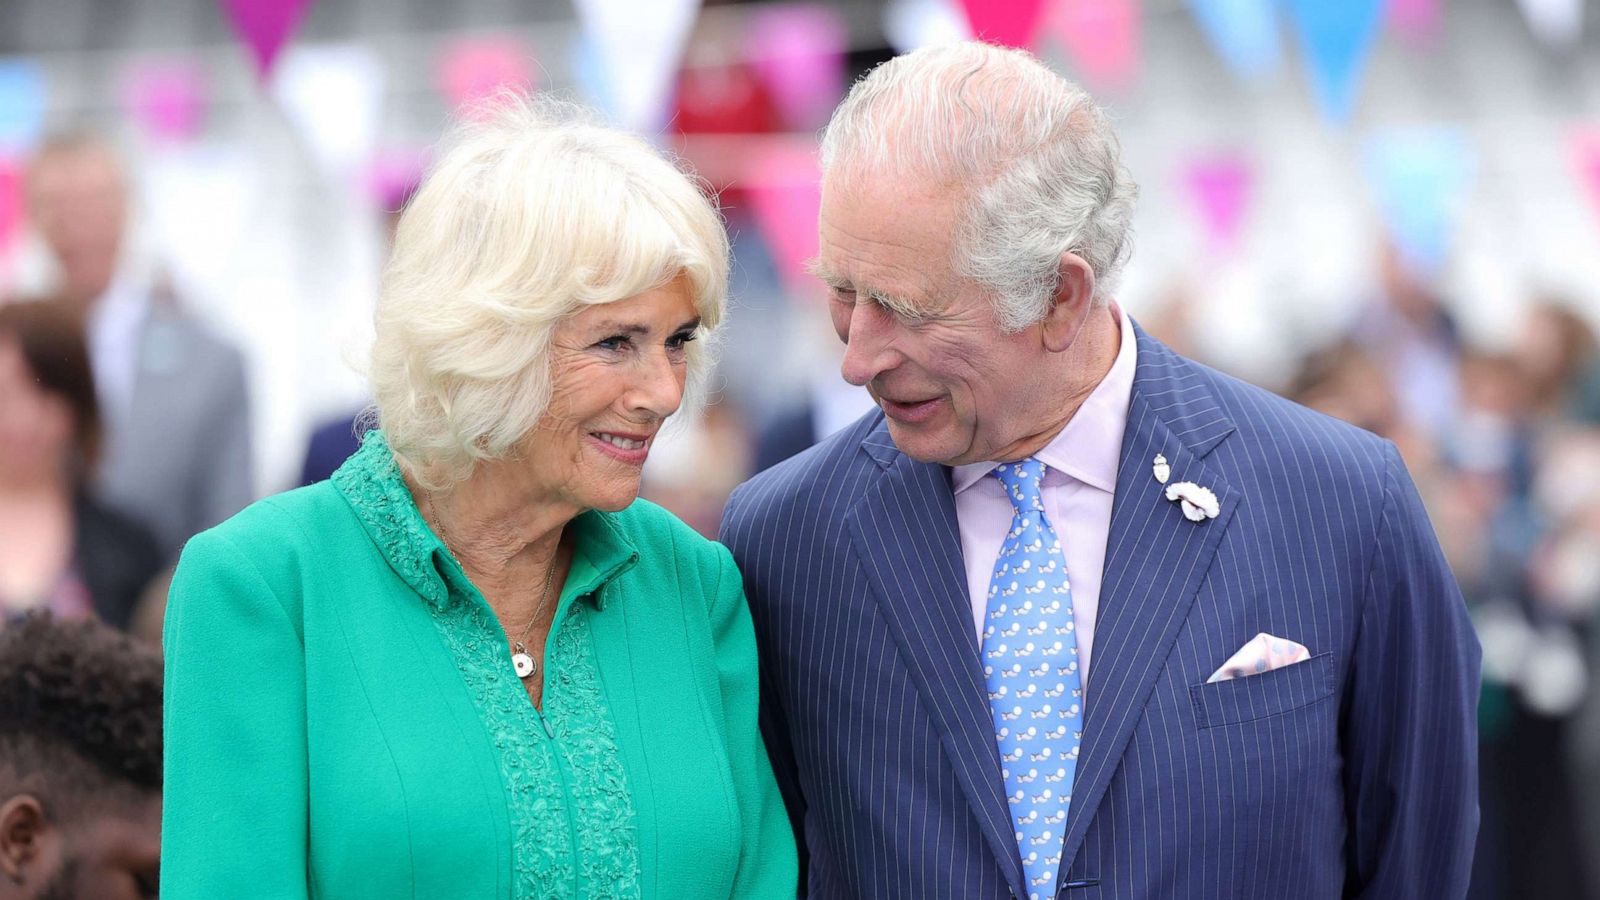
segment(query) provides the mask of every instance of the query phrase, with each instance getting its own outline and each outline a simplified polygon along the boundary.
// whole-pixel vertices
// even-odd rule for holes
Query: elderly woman
[[[715,210],[688,179],[639,140],[587,123],[580,111],[544,100],[505,103],[442,155],[402,218],[379,303],[371,375],[380,426],[330,480],[265,500],[189,543],[175,577],[166,628],[167,715],[162,887],[163,897],[512,898],[793,898],[797,879],[794,842],[757,729],[757,664],[740,577],[728,553],[638,496],[641,469],[660,430],[705,372],[701,338],[724,316],[728,247]]]

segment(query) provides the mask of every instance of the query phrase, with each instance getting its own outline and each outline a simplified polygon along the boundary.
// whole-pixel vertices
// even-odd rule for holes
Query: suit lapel
[[[862,446],[885,470],[848,516],[857,555],[877,594],[885,618],[935,726],[960,785],[1009,885],[1023,897],[1023,875],[1003,783],[972,616],[952,494],[944,467],[917,462],[897,452],[881,421]]]
[[[1241,497],[1203,458],[1234,429],[1190,364],[1139,331],[1137,369],[1119,465],[1088,687],[1085,730],[1065,839],[1062,873],[1068,872],[1151,693]],[[1153,460],[1158,453],[1167,457],[1171,472],[1167,484],[1189,481],[1211,489],[1219,499],[1220,512],[1214,519],[1190,522],[1177,504],[1164,498],[1165,486],[1153,477]]]

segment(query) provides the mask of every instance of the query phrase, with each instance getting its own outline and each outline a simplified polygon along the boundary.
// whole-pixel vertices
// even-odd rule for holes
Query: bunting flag
[[[173,144],[191,140],[201,131],[207,100],[206,77],[202,68],[194,61],[175,59],[144,60],[129,67],[122,80],[122,99],[129,116],[138,123],[145,134],[158,143]]]
[[[935,46],[961,41],[970,38],[970,30],[963,13],[956,5],[955,0],[890,0],[884,9],[882,23],[883,31],[891,46],[897,53],[907,53],[925,46]]]
[[[1442,18],[1439,0],[1386,0],[1386,22],[1402,42],[1414,48],[1423,48],[1431,46],[1439,39]]]
[[[1321,0],[1286,0],[1319,105],[1329,120],[1342,124],[1348,122],[1353,112],[1361,75],[1376,40],[1381,22],[1383,0],[1340,0],[1336,2]]]
[[[1026,49],[1033,49],[1044,8],[1044,0],[961,0],[960,4],[973,36],[987,42]]]
[[[1280,45],[1274,0],[1188,0],[1188,6],[1197,23],[1221,58],[1241,81],[1252,83],[1277,70],[1280,58]]]
[[[46,90],[43,73],[36,63],[24,60],[0,61],[0,154],[20,154],[32,148],[40,137],[44,121]]]
[[[656,134],[668,116],[671,92],[693,22],[699,10],[700,0],[652,0],[648,3],[638,3],[633,0],[573,0],[585,40],[583,54],[593,54],[586,60],[580,59],[581,67],[595,70],[579,76],[619,125],[645,134]]]
[[[250,53],[260,80],[264,83],[270,76],[282,48],[309,8],[311,0],[221,0],[224,14],[236,32],[244,41]]]
[[[365,184],[369,196],[378,210],[391,213],[399,212],[420,184],[426,167],[427,153],[420,147],[389,147],[378,152],[368,163]]]
[[[21,229],[24,211],[21,193],[22,167],[18,160],[0,154],[0,270],[4,267],[4,260],[12,243]]]
[[[1570,47],[1576,44],[1581,33],[1583,14],[1583,0],[1516,0],[1528,22],[1530,30],[1543,42],[1555,47]]]
[[[826,122],[834,106],[845,93],[845,53],[848,40],[847,26],[836,9],[818,4],[764,6],[753,13],[746,41],[747,58],[789,130],[814,130]]]
[[[526,92],[536,86],[531,55],[520,42],[510,37],[482,37],[457,40],[445,47],[439,58],[436,76],[439,90],[454,110],[469,108],[504,89]]]
[[[797,296],[815,292],[815,281],[806,273],[805,266],[818,253],[818,218],[820,207],[820,174],[814,142],[768,144],[749,158],[743,183],[758,226],[761,230],[774,265],[787,288]]]
[[[1577,129],[1569,139],[1570,155],[1575,174],[1594,205],[1597,213],[1600,213],[1600,125]]]
[[[323,170],[343,182],[371,157],[375,146],[385,90],[384,67],[373,51],[362,45],[297,46],[284,55],[273,82],[274,96]]]
[[[1245,209],[1253,184],[1253,170],[1249,160],[1240,153],[1226,153],[1201,156],[1190,162],[1183,171],[1184,185],[1194,201],[1207,237],[1207,242],[1213,252],[1228,253],[1236,247]]]
[[[1057,37],[1070,57],[1089,83],[1097,88],[1115,90],[1126,88],[1133,80],[1138,67],[1141,12],[1139,0],[1057,0],[1045,17],[1045,30]]]
[[[1473,163],[1470,145],[1459,128],[1441,126],[1387,129],[1370,134],[1363,143],[1363,168],[1377,198],[1379,210],[1402,260],[1414,272],[1430,275],[1439,273],[1446,262],[1460,207],[1471,180]]]

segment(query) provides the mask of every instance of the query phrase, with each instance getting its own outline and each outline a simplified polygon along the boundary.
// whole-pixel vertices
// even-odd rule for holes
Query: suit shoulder
[[[1392,443],[1374,433],[1306,407],[1273,392],[1197,363],[1191,363],[1197,375],[1208,383],[1219,405],[1232,421],[1237,432],[1228,442],[1238,442],[1254,451],[1247,455],[1259,465],[1282,467],[1301,477],[1334,472],[1380,488]]]
[[[803,500],[814,503],[836,492],[839,484],[860,466],[871,465],[861,446],[866,437],[877,429],[883,418],[881,411],[873,410],[851,424],[807,449],[754,476],[736,489],[730,501],[730,511],[751,504],[765,504]]]
[[[256,501],[232,517],[192,538],[184,548],[184,557],[232,552],[242,554],[259,564],[278,558],[292,558],[302,551],[315,549],[344,535],[356,537],[364,534],[358,521],[347,503],[330,482],[321,483],[292,490]]]

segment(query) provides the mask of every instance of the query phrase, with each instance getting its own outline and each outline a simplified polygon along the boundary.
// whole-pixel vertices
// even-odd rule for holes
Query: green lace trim
[[[622,900],[641,896],[636,816],[618,748],[614,723],[601,686],[588,623],[592,610],[584,602],[572,601],[560,617],[547,661],[544,717],[556,735],[551,739],[512,668],[502,628],[453,562],[444,562],[443,549],[417,510],[381,433],[370,432],[358,453],[335,473],[332,480],[353,506],[397,573],[422,595],[497,748],[513,827],[514,898],[570,898],[576,895],[597,900]]]

